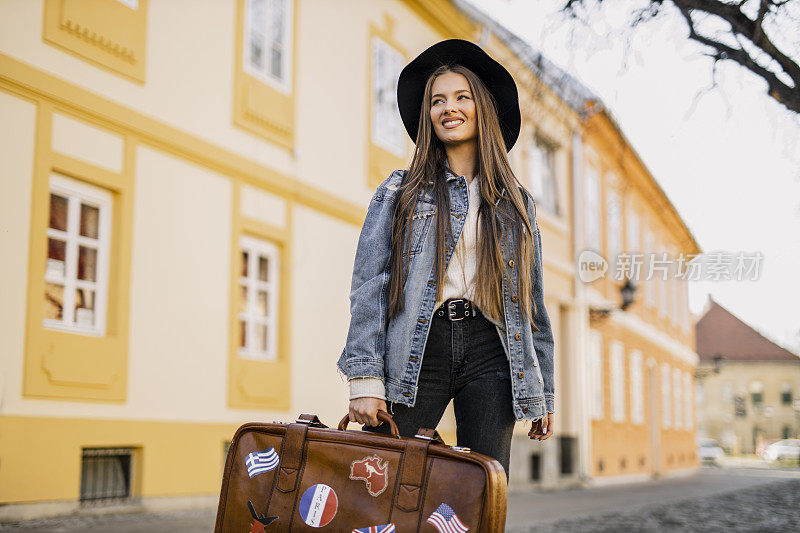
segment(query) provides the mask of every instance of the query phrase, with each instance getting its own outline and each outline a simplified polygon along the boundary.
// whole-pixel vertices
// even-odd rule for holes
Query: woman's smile
[[[464,123],[464,119],[445,119],[447,120],[443,121],[443,126],[447,129],[452,129],[459,126]]]

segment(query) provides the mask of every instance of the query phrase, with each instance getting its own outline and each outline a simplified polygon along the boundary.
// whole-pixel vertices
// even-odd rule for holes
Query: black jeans
[[[419,378],[417,395],[414,407],[392,402],[386,403],[402,437],[413,437],[420,428],[436,428],[450,400],[454,401],[458,446],[464,446],[498,460],[505,470],[508,482],[511,440],[516,419],[513,413],[509,363],[495,326],[483,314],[452,322],[434,312],[429,334],[425,347]],[[389,434],[389,424],[383,423],[378,426],[363,425],[363,430]]]

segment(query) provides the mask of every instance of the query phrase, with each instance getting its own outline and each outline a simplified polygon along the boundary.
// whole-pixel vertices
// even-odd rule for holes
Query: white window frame
[[[658,272],[654,272],[654,276],[658,281],[659,288],[658,309],[659,317],[664,317],[668,314],[667,310],[668,302],[667,294],[668,296],[669,272],[668,268],[666,275],[659,269]],[[657,254],[658,261],[662,261],[664,258],[664,252],[662,251]],[[663,251],[663,241],[659,240],[658,243],[658,249]]]
[[[671,412],[671,398],[672,374],[669,365],[666,363],[662,363],[661,368],[662,380],[661,384],[662,394],[662,428],[669,428],[671,425],[671,421],[672,417]]]
[[[674,425],[676,429],[683,427],[683,416],[685,408],[683,397],[683,381],[682,372],[677,368],[673,368],[673,385],[674,415]]]
[[[134,10],[137,10],[139,6],[138,5],[138,0],[116,0],[119,2]]]
[[[589,346],[588,347],[590,376],[590,399],[592,406],[591,410],[593,419],[602,419],[604,416],[604,407],[603,368],[603,354],[602,335],[597,331],[590,329],[588,339]]]
[[[686,414],[685,412],[684,423],[686,429],[691,429],[693,425],[693,420],[694,416],[693,407],[694,404],[692,396],[692,380],[689,372],[684,372],[683,376],[684,382],[684,399]]]
[[[599,175],[590,165],[585,171],[584,190],[585,218],[584,223],[585,244],[587,248],[594,250],[598,253],[602,253],[600,238],[601,219],[600,216],[600,198]]]
[[[629,207],[626,213],[626,248],[629,253],[637,253],[641,252],[640,235],[640,221],[638,213],[632,208]]]
[[[646,264],[643,265],[645,272],[649,272],[649,266],[653,259],[654,247],[654,233],[648,228],[645,232],[645,243],[644,243],[646,258]],[[655,275],[649,279],[646,279],[644,283],[645,302],[648,307],[655,307]]]
[[[687,280],[682,279],[678,280],[678,284],[680,296],[681,318],[681,328],[684,333],[688,333],[690,328],[690,313],[688,301],[688,284]]]
[[[671,268],[671,272],[669,276],[670,284],[670,297],[672,308],[672,312],[669,320],[677,327],[680,323],[680,315],[681,311],[680,306],[680,296],[679,292],[680,280],[675,275],[675,265],[674,261],[677,256],[677,251],[672,251],[672,258],[673,262]]]
[[[272,86],[285,94],[290,94],[292,90],[291,83],[292,77],[293,37],[292,33],[293,25],[293,0],[245,0],[245,6],[243,40],[243,68],[246,73]],[[264,5],[264,13],[266,20],[262,21],[262,34],[265,57],[264,70],[258,68],[252,64],[251,49],[251,38],[253,11],[252,5],[254,1],[262,1]],[[283,40],[279,43],[282,52],[281,61],[281,71],[283,76],[279,78],[270,73],[272,36],[271,22],[277,3],[282,3],[284,9],[282,22]]]
[[[625,380],[624,347],[620,341],[616,340],[612,340],[610,344],[610,377],[612,422],[621,422],[625,420],[625,414],[626,410],[625,401]]]
[[[615,187],[609,186],[606,191],[606,232],[607,246],[606,248],[607,260],[613,276],[615,275],[617,262],[617,256],[621,250],[622,210],[621,198]],[[611,182],[616,182],[616,179],[612,179]]]
[[[245,311],[237,313],[238,321],[244,320],[246,325],[246,347],[237,347],[240,357],[250,359],[273,361],[277,359],[278,311],[278,301],[280,297],[280,251],[278,246],[274,243],[247,235],[241,235],[239,245],[239,258],[244,250],[248,252],[248,277],[239,276],[237,288],[247,286],[247,302]],[[267,349],[263,351],[257,349],[251,344],[256,341],[256,324],[265,324],[267,328]],[[268,295],[268,316],[264,317],[256,312],[258,290],[265,290]],[[268,282],[258,280],[258,256],[266,256],[269,262]]]
[[[381,147],[399,157],[404,157],[406,150],[405,130],[399,112],[396,100],[397,84],[400,72],[405,64],[405,59],[402,53],[378,36],[372,36],[370,49],[372,78],[371,83],[371,139],[374,144]],[[388,100],[382,102],[378,96],[385,94]]]
[[[632,350],[629,357],[630,361],[631,383],[630,391],[631,397],[631,421],[635,424],[644,424],[644,402],[643,379],[643,354],[638,350]]]
[[[531,191],[538,205],[544,208],[551,213],[558,215],[559,211],[558,191],[556,175],[556,160],[557,148],[551,143],[543,139],[535,133],[529,138],[528,149],[529,147],[528,157],[529,161],[528,170]]]
[[[44,328],[92,336],[104,336],[106,331],[106,320],[108,301],[108,287],[110,252],[110,243],[113,201],[111,192],[62,175],[52,173],[49,180],[49,193],[64,197],[68,199],[67,231],[62,231],[47,227],[46,233],[47,237],[66,241],[65,261],[63,266],[64,274],[60,275],[46,269],[44,278],[46,283],[54,283],[63,285],[62,320],[44,318],[43,322]],[[93,290],[95,295],[94,326],[90,327],[75,325],[75,291],[80,288]],[[77,279],[78,254],[80,244],[97,250],[95,282]],[[80,207],[82,203],[98,208],[98,239],[80,236]]]

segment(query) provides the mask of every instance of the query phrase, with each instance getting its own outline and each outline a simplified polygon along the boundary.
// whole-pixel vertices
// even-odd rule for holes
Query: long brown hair
[[[530,297],[532,288],[531,271],[535,258],[531,224],[527,216],[526,204],[519,186],[524,188],[514,174],[509,164],[493,96],[475,73],[461,65],[442,65],[431,74],[426,83],[420,113],[416,146],[412,160],[395,197],[391,244],[391,266],[388,290],[388,318],[393,317],[403,309],[403,291],[407,274],[412,222],[421,193],[432,184],[436,207],[435,272],[437,301],[442,297],[445,275],[445,252],[454,246],[450,216],[437,216],[442,213],[450,213],[450,195],[445,173],[446,152],[444,144],[435,134],[430,118],[432,85],[438,76],[447,72],[459,73],[466,78],[476,105],[478,147],[478,169],[481,200],[479,211],[480,222],[477,241],[477,262],[475,303],[487,317],[500,321],[503,316],[502,280],[510,267],[504,262],[501,244],[503,239],[501,218],[506,220],[505,228],[514,230],[518,244],[516,252],[516,266],[518,273],[518,296],[521,310],[531,323],[536,312],[535,303]]]

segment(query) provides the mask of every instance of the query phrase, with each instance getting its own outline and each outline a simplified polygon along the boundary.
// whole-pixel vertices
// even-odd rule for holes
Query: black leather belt
[[[466,299],[448,299],[435,311],[435,316],[453,321],[462,320],[466,318],[472,318],[478,316],[478,310],[470,300]]]

